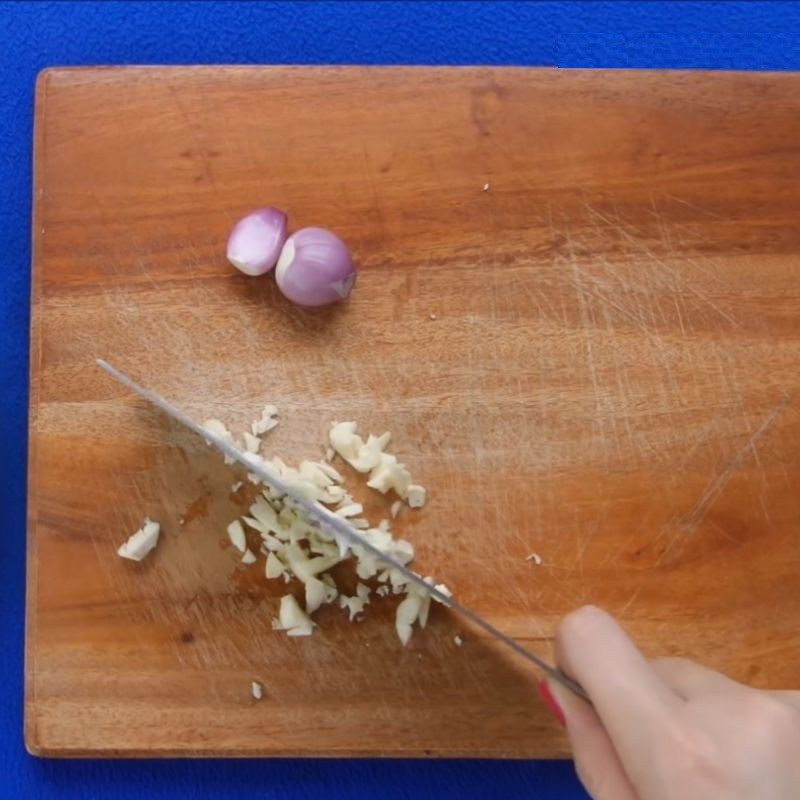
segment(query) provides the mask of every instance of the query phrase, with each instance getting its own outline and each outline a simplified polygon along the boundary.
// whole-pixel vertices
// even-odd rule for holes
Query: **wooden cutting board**
[[[242,431],[268,401],[282,413],[268,448],[288,461],[321,457],[330,420],[356,419],[363,431],[392,430],[395,450],[430,492],[425,510],[401,515],[394,530],[416,544],[418,570],[444,580],[464,603],[544,656],[559,618],[582,603],[596,603],[618,615],[649,656],[686,655],[761,687],[800,687],[800,413],[800,79],[799,75],[399,68],[116,68],[48,71],[39,80],[36,115],[26,706],[26,742],[32,753],[57,756],[262,755],[560,756],[567,753],[565,737],[536,697],[534,672],[441,607],[405,649],[393,633],[394,598],[372,604],[364,621],[349,625],[340,609],[324,608],[314,637],[295,641],[270,629],[284,585],[265,581],[262,564],[244,567],[226,543],[225,526],[245,508],[242,492],[230,494],[236,476],[214,454],[97,370],[92,360],[102,356],[202,419],[215,415]],[[303,311],[282,300],[271,277],[247,279],[224,259],[226,235],[241,214],[271,203],[287,210],[292,227],[329,226],[350,244],[361,270],[350,304],[322,311]],[[163,523],[162,541],[150,558],[139,565],[117,558],[116,549],[147,515]],[[253,679],[265,685],[260,703],[250,696]],[[371,498],[371,517],[378,520],[387,506]]]

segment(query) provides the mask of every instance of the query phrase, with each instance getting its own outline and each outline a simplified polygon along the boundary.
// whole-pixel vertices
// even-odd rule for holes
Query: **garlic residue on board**
[[[130,536],[128,540],[118,549],[118,555],[124,558],[136,561],[140,561],[144,558],[156,547],[160,533],[160,524],[145,517],[143,527]]]

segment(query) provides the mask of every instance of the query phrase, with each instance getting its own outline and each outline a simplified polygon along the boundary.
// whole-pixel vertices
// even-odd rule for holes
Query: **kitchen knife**
[[[102,359],[97,359],[97,364],[114,378],[213,445],[227,457],[240,464],[266,484],[287,496],[313,520],[334,537],[342,551],[349,545],[358,545],[403,575],[410,581],[422,587],[426,592],[446,606],[456,611],[538,668],[583,699],[590,700],[583,688],[568,676],[497,629],[489,622],[430,584],[406,566],[383,552],[364,537],[348,522],[320,504],[304,497],[289,485],[257,456],[243,451],[207,430],[165,399],[138,384]]]

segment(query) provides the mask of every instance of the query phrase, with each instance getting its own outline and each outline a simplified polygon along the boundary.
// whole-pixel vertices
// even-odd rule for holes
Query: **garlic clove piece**
[[[332,447],[345,461],[349,463],[357,458],[360,449],[364,444],[362,439],[356,432],[357,427],[355,422],[349,421],[347,422],[333,423],[329,433],[329,440]]]
[[[245,451],[251,453],[258,453],[260,447],[261,441],[259,437],[245,431],[243,435],[245,446]]]
[[[327,594],[327,587],[322,581],[314,577],[311,577],[305,581],[305,599],[306,613],[310,615],[318,609],[325,601]]]
[[[278,556],[271,552],[267,555],[265,571],[265,575],[267,579],[275,579],[282,576],[285,571],[285,566]]]
[[[407,489],[406,494],[406,499],[410,508],[419,508],[423,507],[426,501],[426,491],[424,487],[414,484],[410,484]]]
[[[281,628],[288,631],[299,628],[309,628],[313,627],[313,623],[311,619],[299,605],[293,595],[286,595],[281,598],[279,610],[279,621]]]
[[[227,528],[228,535],[231,542],[237,550],[244,554],[247,548],[246,538],[243,526],[239,520],[234,520]]]
[[[130,536],[128,540],[118,549],[118,555],[123,558],[135,561],[140,561],[146,557],[157,545],[160,533],[160,524],[145,517],[143,527]]]
[[[403,645],[406,646],[410,640],[412,635],[412,626],[404,623],[396,622],[396,631]]]

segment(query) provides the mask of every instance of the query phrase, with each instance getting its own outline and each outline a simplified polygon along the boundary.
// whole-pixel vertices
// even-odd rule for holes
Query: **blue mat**
[[[22,690],[25,526],[25,492],[31,149],[34,80],[38,71],[47,66],[105,64],[297,63],[557,65],[563,67],[640,67],[657,68],[800,69],[800,39],[784,32],[800,29],[800,3],[524,2],[328,2],[267,3],[247,2],[62,2],[0,3],[0,242],[3,262],[0,271],[0,442],[3,456],[0,477],[0,587],[2,592],[0,682],[3,700],[0,721],[0,797],[122,800],[126,798],[235,798],[355,800],[360,797],[401,798],[585,798],[568,762],[265,761],[63,762],[37,760],[26,755],[22,741]]]

